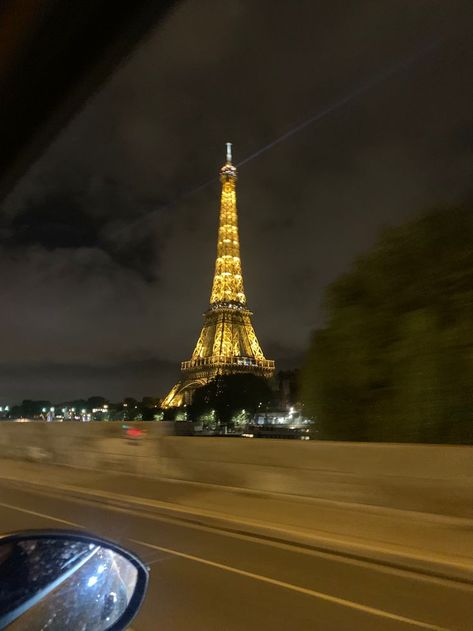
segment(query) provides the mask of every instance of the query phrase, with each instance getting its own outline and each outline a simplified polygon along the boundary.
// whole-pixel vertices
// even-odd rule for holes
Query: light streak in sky
[[[392,65],[383,71],[375,75],[348,94],[296,125],[286,132],[272,141],[260,148],[237,164],[237,167],[240,167],[293,136],[304,129],[317,122],[346,105],[372,88],[404,70],[438,47],[447,38],[444,37],[433,42],[419,50],[416,54],[401,60]]]
[[[435,40],[421,47],[415,53],[396,62],[374,75],[347,94],[294,126],[284,133],[252,153],[235,165],[239,168],[292,137],[298,133],[344,107],[376,86],[406,70],[443,44],[450,37],[446,35]],[[214,177],[183,193],[170,202],[163,204],[157,209],[147,213],[134,221],[111,232],[112,236],[134,227],[167,208],[173,207],[186,198],[204,189],[218,181],[218,177]]]

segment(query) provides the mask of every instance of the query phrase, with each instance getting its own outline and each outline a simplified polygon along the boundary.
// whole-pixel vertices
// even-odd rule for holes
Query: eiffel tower
[[[252,313],[247,306],[243,283],[240,255],[236,198],[237,169],[232,163],[231,143],[227,143],[226,162],[220,171],[220,180],[222,184],[216,263],[209,308],[205,314],[203,327],[190,360],[181,362],[181,380],[171,390],[162,403],[162,407],[177,407],[191,402],[193,392],[216,376],[221,374],[250,373],[269,378],[274,373],[275,365],[274,361],[265,358],[253,328],[251,320]]]

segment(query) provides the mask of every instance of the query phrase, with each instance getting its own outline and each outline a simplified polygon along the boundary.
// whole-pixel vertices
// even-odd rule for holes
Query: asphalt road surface
[[[421,574],[206,527],[179,520],[104,506],[94,502],[71,499],[54,491],[45,495],[21,485],[0,481],[0,524],[3,532],[32,528],[84,528],[115,540],[135,551],[151,568],[151,581],[145,604],[132,625],[133,631],[185,631],[250,631],[254,630],[289,631],[307,630],[311,631],[439,629],[473,630],[473,585]]]

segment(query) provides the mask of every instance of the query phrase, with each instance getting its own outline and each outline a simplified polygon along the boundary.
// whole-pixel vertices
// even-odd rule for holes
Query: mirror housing
[[[77,530],[32,530],[0,536],[0,630],[7,627],[13,631],[20,631],[33,628],[46,628],[50,631],[58,631],[66,628],[77,629],[92,629],[96,631],[121,631],[127,627],[138,612],[145,596],[148,582],[148,570],[138,557],[115,543],[88,533]]]

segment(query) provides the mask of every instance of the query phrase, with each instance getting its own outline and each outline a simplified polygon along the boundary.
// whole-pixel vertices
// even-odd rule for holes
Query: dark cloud
[[[150,281],[155,279],[158,266],[159,250],[159,241],[150,228],[150,220],[146,221],[146,229],[140,229],[140,225],[129,228],[123,208],[127,206],[114,192],[113,183],[107,183],[108,191],[104,194],[104,186],[86,194],[70,191],[53,191],[43,196],[36,196],[25,201],[22,207],[4,220],[1,228],[3,245],[10,250],[26,250],[31,247],[39,247],[47,250],[92,248],[101,250],[120,266],[132,269]],[[116,211],[114,217],[108,216],[99,209],[113,207]],[[147,215],[146,204],[143,204],[143,214]]]
[[[69,195],[61,195],[59,193],[55,196],[35,199],[16,214],[10,224],[5,230],[10,235],[6,242],[10,247],[23,248],[36,245],[41,246],[48,250],[60,248],[98,247],[100,222],[85,212],[82,208],[78,200]]]
[[[219,188],[215,177],[223,160],[224,141],[233,140],[237,162],[347,95],[353,95],[366,81],[403,59],[415,59],[398,73],[241,167],[238,191],[243,264],[248,299],[255,313],[255,328],[265,350],[285,366],[299,361],[312,328],[322,322],[321,299],[324,286],[349,266],[354,257],[372,244],[382,227],[397,223],[426,207],[464,199],[471,191],[472,150],[473,54],[469,33],[473,9],[470,1],[450,3],[429,0],[349,1],[280,3],[244,0],[185,0],[102,88],[31,170],[4,205],[0,257],[2,304],[0,327],[8,332],[1,353],[21,382],[21,366],[40,365],[43,380],[53,365],[88,366],[73,383],[89,393],[88,371],[113,391],[114,367],[153,359],[159,363],[149,366],[154,392],[142,372],[130,370],[121,385],[124,394],[162,394],[174,376],[162,366],[176,366],[192,352],[209,296],[215,246]],[[46,398],[70,391],[67,369],[61,382],[52,382]],[[25,398],[38,389],[33,371],[24,369]]]
[[[135,361],[129,359],[107,364],[93,363],[70,364],[66,363],[50,363],[46,362],[18,365],[0,364],[0,390],[10,394],[10,400],[21,402],[25,398],[39,400],[50,397],[54,401],[68,401],[89,396],[102,396],[104,392],[111,400],[117,401],[127,396],[147,396],[146,393],[153,393],[156,388],[155,374],[163,374],[165,379],[172,381],[176,376],[176,367],[174,363],[151,358],[147,360]],[[25,389],[25,383],[30,384]]]

